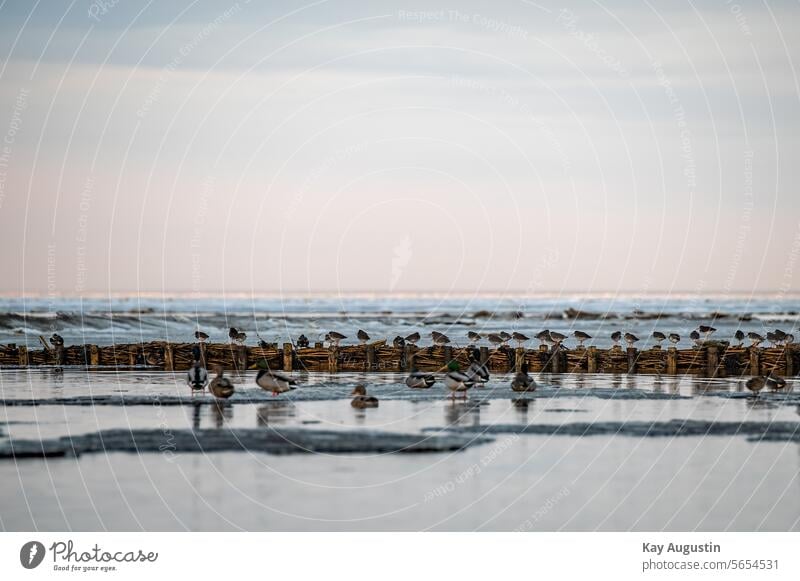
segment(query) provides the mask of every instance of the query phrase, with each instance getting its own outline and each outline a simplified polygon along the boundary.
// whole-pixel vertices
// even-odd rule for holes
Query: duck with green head
[[[452,393],[452,397],[455,398],[456,393],[462,393],[465,400],[467,396],[466,391],[474,386],[474,378],[471,376],[460,372],[460,367],[458,362],[454,360],[449,362],[448,367],[448,372],[445,376],[445,384]]]

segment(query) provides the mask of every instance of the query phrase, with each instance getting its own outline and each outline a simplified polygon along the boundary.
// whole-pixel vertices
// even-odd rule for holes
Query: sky
[[[0,292],[75,295],[96,293],[501,292],[533,294],[547,292],[790,292],[798,290],[800,243],[800,160],[799,3],[740,0],[543,1],[311,2],[143,2],[128,0],[0,1],[0,181]]]

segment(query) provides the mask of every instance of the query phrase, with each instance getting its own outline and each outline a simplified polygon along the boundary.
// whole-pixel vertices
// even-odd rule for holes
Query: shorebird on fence
[[[779,340],[777,336],[774,332],[767,332],[766,335],[766,340],[771,344],[774,348],[779,341]]]
[[[628,347],[629,348],[633,348],[635,343],[639,341],[638,337],[631,333],[625,333],[624,338]]]
[[[400,336],[396,336],[393,340],[393,347],[395,348],[399,348],[401,349],[405,347],[405,340],[404,338]]]
[[[512,339],[512,335],[504,331],[503,331],[499,333],[500,336],[503,340],[503,345],[507,345],[508,341]]]
[[[503,344],[503,338],[499,334],[491,333],[486,337],[490,344],[496,348]]]
[[[417,342],[421,339],[421,336],[419,332],[415,332],[411,334],[410,334],[405,337],[405,341],[410,344],[416,346]]]
[[[534,337],[540,341],[540,346],[543,346],[553,341],[550,337],[550,331],[546,329],[534,335],[536,336]]]
[[[745,334],[742,330],[738,329],[737,330],[734,335],[735,340],[739,341],[738,342],[738,346],[742,346],[743,343],[745,338]]]
[[[700,342],[700,334],[697,330],[693,330],[690,334],[690,336],[689,336],[693,343],[695,347],[699,346]]]
[[[707,341],[711,335],[717,330],[713,327],[705,325],[700,325],[697,330],[702,334],[704,335],[704,339]]]
[[[583,347],[584,342],[592,338],[593,337],[582,331],[578,330],[573,332],[573,336],[578,342],[578,347]]]
[[[529,337],[523,334],[518,332],[514,332],[511,336],[512,339],[517,342],[519,348],[522,348],[525,342],[529,341]]]
[[[747,335],[748,338],[751,342],[751,347],[756,347],[762,343],[765,340],[764,337],[757,333],[753,332],[748,332]]]
[[[675,333],[670,333],[668,336],[669,341],[674,345],[678,344],[680,342],[681,338],[679,334]]]
[[[431,333],[433,344],[437,346],[444,346],[450,343],[450,339],[442,333],[435,331]]]
[[[342,334],[335,331],[330,331],[325,335],[325,339],[329,344],[333,346],[338,347],[341,341],[348,338]]]
[[[52,346],[56,347],[63,346],[64,344],[64,340],[59,334],[55,333],[53,333],[49,340]]]
[[[614,331],[610,336],[614,344],[614,346],[618,346],[620,341],[622,338],[622,333],[619,331]]]
[[[357,333],[357,337],[360,343],[360,344],[364,345],[370,340],[370,336],[364,331],[360,329],[359,329]]]
[[[209,339],[209,335],[204,332],[203,332],[199,330],[195,331],[194,336],[200,343],[204,343],[205,342]]]
[[[667,338],[665,334],[661,332],[655,330],[652,334],[652,338],[656,341],[657,345],[659,345],[660,346],[663,341]]]
[[[235,327],[230,327],[229,332],[229,338],[234,342],[241,345],[245,342],[247,337],[246,333],[238,331]]]
[[[551,341],[556,345],[561,346],[562,342],[567,339],[567,336],[558,332],[552,331],[549,334]]]
[[[469,341],[469,343],[474,345],[482,339],[482,337],[479,333],[472,331],[467,332],[467,337]]]
[[[297,338],[296,342],[296,346],[299,348],[305,348],[309,347],[309,341],[307,337],[303,334],[302,334]]]

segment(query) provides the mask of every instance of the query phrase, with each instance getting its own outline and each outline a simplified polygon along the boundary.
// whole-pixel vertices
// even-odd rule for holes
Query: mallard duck
[[[756,395],[765,387],[766,381],[766,377],[762,376],[756,376],[748,380],[745,385],[748,389]]]
[[[485,365],[480,362],[480,352],[476,349],[469,350],[469,357],[470,365],[467,371],[466,375],[470,377],[474,383],[482,386],[489,381],[490,375],[488,370]]]
[[[432,374],[413,370],[408,377],[405,382],[408,387],[417,389],[422,388],[430,388],[435,382],[435,376]]]
[[[209,337],[209,335],[204,332],[197,330],[199,331],[195,331],[194,336],[200,343],[204,343]]]
[[[580,347],[583,347],[583,343],[587,340],[591,339],[592,337],[586,333],[579,330],[573,331],[573,337],[577,340]]]
[[[777,376],[770,372],[767,376],[765,380],[765,387],[770,390],[774,392],[785,389],[787,385],[787,383],[785,379],[781,377]]]
[[[216,377],[212,379],[209,385],[209,390],[211,394],[220,399],[227,399],[232,396],[235,390],[233,383],[228,378],[224,377],[224,370],[222,366],[219,365],[215,367]]]
[[[528,375],[528,365],[524,362],[521,367],[520,371],[516,373],[511,383],[512,390],[516,392],[521,392],[534,391],[537,387],[533,378]]]
[[[208,383],[208,374],[206,369],[204,368],[199,360],[194,360],[191,367],[188,371],[186,377],[187,383],[193,391],[196,390],[203,390]]]
[[[449,372],[445,375],[445,385],[451,390],[453,399],[455,396],[456,392],[462,392],[465,399],[467,395],[466,391],[475,385],[473,379],[469,376],[459,371],[460,367],[457,361],[451,361],[448,365]]]
[[[338,347],[341,341],[348,338],[342,334],[335,331],[331,331],[325,335],[325,341],[329,342],[332,346]]]
[[[294,386],[297,384],[296,380],[286,374],[266,368],[259,371],[256,377],[256,384],[264,390],[272,392],[273,396],[296,389]]]
[[[376,397],[367,395],[366,387],[363,385],[357,385],[351,393],[354,397],[351,403],[352,407],[361,409],[366,408],[375,408],[379,406],[379,401]]]
[[[359,329],[357,333],[357,337],[359,341],[362,345],[364,345],[370,340],[370,336],[364,331],[360,329]]]

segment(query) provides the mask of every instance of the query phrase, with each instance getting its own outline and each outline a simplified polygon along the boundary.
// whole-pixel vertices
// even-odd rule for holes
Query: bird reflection
[[[257,426],[267,426],[277,424],[283,424],[287,423],[287,419],[296,416],[295,403],[285,400],[279,400],[266,403],[257,408]]]
[[[202,405],[200,401],[192,403],[192,426],[193,430],[199,430],[201,422],[201,409]]]
[[[529,406],[534,400],[527,398],[517,398],[510,400],[515,409],[519,414],[523,420],[526,420],[528,416]]]
[[[479,402],[454,402],[444,405],[444,417],[446,425],[457,426],[480,426],[480,410],[481,406]]]
[[[214,401],[211,405],[211,414],[216,428],[221,428],[226,422],[230,422],[233,417],[233,406],[230,402],[222,400],[224,401]]]

